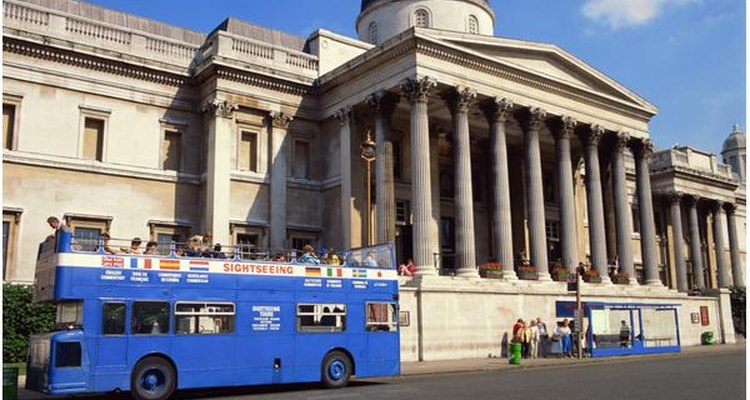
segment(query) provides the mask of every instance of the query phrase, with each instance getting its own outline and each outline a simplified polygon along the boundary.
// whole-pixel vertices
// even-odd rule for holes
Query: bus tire
[[[332,351],[327,354],[322,364],[322,369],[321,373],[323,385],[328,388],[341,388],[347,385],[351,377],[352,371],[352,363],[349,357],[341,351]]]
[[[131,395],[136,400],[167,400],[173,393],[176,387],[176,372],[170,363],[164,358],[155,356],[151,356],[143,359],[137,363],[131,376]]]

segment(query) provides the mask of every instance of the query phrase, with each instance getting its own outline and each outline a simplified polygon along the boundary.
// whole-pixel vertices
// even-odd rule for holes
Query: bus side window
[[[124,303],[105,303],[103,306],[103,311],[102,315],[103,321],[102,333],[105,335],[122,335],[125,333],[125,329],[126,307]]]
[[[169,304],[166,302],[134,302],[132,310],[131,333],[136,334],[165,334],[169,332]]]
[[[297,307],[297,326],[299,332],[340,332],[345,330],[346,326],[346,306],[342,304],[299,304]]]
[[[366,331],[398,331],[398,306],[394,303],[377,303],[373,302],[366,304]]]

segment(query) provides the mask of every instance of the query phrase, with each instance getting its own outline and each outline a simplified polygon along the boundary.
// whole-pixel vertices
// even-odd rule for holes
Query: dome
[[[494,35],[495,14],[488,0],[361,0],[361,11],[356,22],[356,28],[360,40],[377,45],[413,27],[427,28],[481,35]]]
[[[741,131],[739,125],[735,123],[733,130],[724,142],[722,148],[722,154],[734,150],[746,150],[746,138],[745,134]]]

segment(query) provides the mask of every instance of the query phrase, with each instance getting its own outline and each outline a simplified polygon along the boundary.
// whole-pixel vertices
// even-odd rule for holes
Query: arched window
[[[424,9],[420,9],[416,11],[414,15],[415,19],[415,26],[429,28],[431,24],[430,23],[430,16],[428,11]]]
[[[474,15],[470,15],[468,19],[468,32],[472,34],[478,34],[479,32],[479,26],[477,18]]]
[[[378,38],[377,26],[375,22],[371,22],[369,25],[368,30],[369,42],[373,44],[377,44]]]

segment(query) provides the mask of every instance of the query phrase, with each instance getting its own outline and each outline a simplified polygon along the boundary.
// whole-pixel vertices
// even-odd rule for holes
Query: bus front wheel
[[[346,386],[350,379],[352,371],[352,365],[351,361],[347,355],[339,351],[334,351],[329,353],[328,353],[323,362],[322,369],[322,381],[324,385],[329,388],[340,388]]]
[[[173,367],[168,361],[161,357],[155,357],[151,356],[139,361],[134,369],[131,379],[131,393],[134,399],[139,400],[165,400],[169,398],[175,390],[176,384],[176,374]]]

